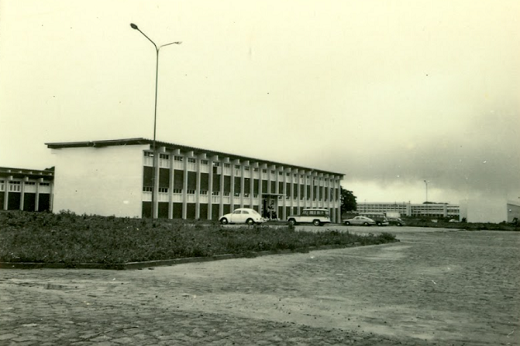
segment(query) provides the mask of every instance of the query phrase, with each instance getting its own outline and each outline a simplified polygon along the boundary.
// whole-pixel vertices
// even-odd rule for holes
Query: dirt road
[[[401,242],[396,244],[310,252],[306,254],[277,255],[248,259],[236,259],[127,271],[83,270],[0,270],[0,345],[237,345],[520,345],[520,234],[504,232],[470,232],[388,227],[384,231],[396,233]],[[377,233],[381,228],[362,228],[349,227],[348,231]],[[345,232],[346,227],[336,227]]]

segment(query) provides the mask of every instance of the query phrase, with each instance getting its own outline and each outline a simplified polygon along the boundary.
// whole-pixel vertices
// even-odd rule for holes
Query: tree
[[[356,211],[357,209],[357,204],[356,200],[357,198],[353,193],[352,191],[347,190],[340,186],[341,196],[341,212],[342,214],[349,211]]]

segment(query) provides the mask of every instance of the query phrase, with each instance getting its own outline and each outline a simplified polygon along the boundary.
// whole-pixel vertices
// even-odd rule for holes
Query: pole
[[[425,180],[424,179],[426,191],[426,202],[428,202],[428,182],[429,181]]]
[[[155,206],[156,202],[157,178],[156,180],[157,168],[157,163],[158,161],[156,149],[156,134],[157,114],[158,92],[158,81],[159,59],[159,52],[162,47],[174,44],[181,44],[182,42],[178,41],[165,44],[159,46],[145,34],[140,30],[136,24],[132,23],[130,25],[132,29],[139,31],[142,35],[152,43],[155,49],[156,53],[156,63],[155,86],[154,118],[153,137],[152,147],[153,155],[152,186],[152,190],[151,213],[152,219],[157,218],[157,211]]]

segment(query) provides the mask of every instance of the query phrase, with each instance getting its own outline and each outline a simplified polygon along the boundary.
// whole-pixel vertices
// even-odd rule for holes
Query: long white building
[[[357,204],[357,211],[361,213],[376,212],[397,212],[401,215],[406,216],[415,216],[438,217],[444,217],[459,218],[460,214],[460,209],[459,205],[443,203],[414,204],[407,202],[365,202]]]
[[[153,152],[153,140],[141,138],[55,143],[45,143],[56,156],[54,188],[54,211],[67,210],[82,214],[112,215],[126,217],[150,217],[153,209],[155,217],[163,218],[202,219],[216,220],[219,216],[240,207],[252,208],[264,214],[269,206],[273,207],[279,218],[284,219],[290,214],[298,212],[307,207],[329,208],[332,222],[340,222],[340,182],[345,174],[283,163],[164,142],[156,142],[156,156]],[[156,205],[152,209],[152,199]]]

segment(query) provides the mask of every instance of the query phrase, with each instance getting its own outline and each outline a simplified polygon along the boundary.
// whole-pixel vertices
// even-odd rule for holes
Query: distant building
[[[0,204],[1,210],[47,211],[52,210],[52,203],[54,175],[54,169],[39,170],[20,168],[0,167]]]
[[[422,216],[429,217],[441,217],[454,218],[458,219],[460,214],[460,209],[458,205],[442,203],[412,204],[408,202],[361,202],[357,204],[357,212],[361,213],[378,212],[389,212],[393,213],[397,212],[402,216],[414,216],[418,217]]]
[[[494,223],[507,222],[513,222],[514,218],[520,219],[520,202],[508,201],[505,199],[499,199],[492,198],[488,199],[472,199],[461,201],[461,217],[465,217],[468,222],[490,222]]]
[[[252,208],[265,215],[266,210],[273,208],[279,218],[284,219],[290,214],[300,212],[303,208],[316,207],[329,209],[332,222],[340,222],[340,182],[344,175],[340,173],[247,157],[239,155],[157,141],[156,146],[158,155],[154,157],[152,140],[141,138],[58,143],[46,143],[56,157],[56,175],[54,191],[54,209],[80,213],[129,217],[150,217],[153,209],[156,218],[206,219],[215,220],[220,216],[240,207]],[[152,207],[152,193],[156,196],[154,209]],[[158,169],[154,171],[154,160]]]

